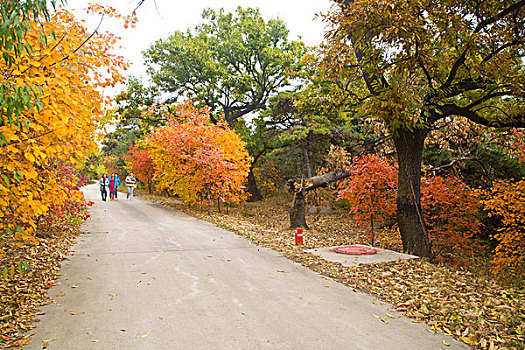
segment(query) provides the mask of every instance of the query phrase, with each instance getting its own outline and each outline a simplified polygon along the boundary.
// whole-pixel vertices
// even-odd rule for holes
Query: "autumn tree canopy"
[[[122,58],[111,53],[117,40],[110,34],[89,33],[71,14],[64,10],[58,10],[47,18],[24,17],[17,12],[12,19],[22,18],[27,26],[23,38],[24,42],[21,47],[13,44],[23,39],[16,35],[8,38],[8,43],[4,42],[4,60],[0,61],[0,69],[4,86],[10,86],[11,92],[4,90],[0,95],[2,109],[1,113],[0,132],[2,136],[0,158],[0,231],[14,236],[22,242],[37,242],[33,235],[37,218],[48,211],[51,203],[58,207],[63,201],[74,199],[83,200],[79,191],[75,188],[76,174],[63,171],[79,164],[96,145],[94,140],[99,118],[107,101],[99,90],[123,81],[121,71],[127,67]],[[113,10],[95,6],[90,11],[111,16],[117,16]],[[35,4],[33,0],[23,4]]]
[[[227,123],[231,126],[241,117],[264,107],[268,98],[280,88],[288,84],[287,71],[293,69],[304,49],[302,43],[288,40],[288,30],[283,22],[277,19],[264,20],[257,9],[239,7],[235,13],[227,13],[222,9],[218,11],[208,9],[203,12],[204,22],[193,30],[177,31],[166,39],[160,39],[145,52],[146,62],[149,67],[148,71],[161,91],[167,92],[175,99],[180,96],[208,106],[211,110],[224,113]]]
[[[361,115],[382,119],[392,135],[396,149],[399,168],[397,202],[399,226],[402,234],[404,249],[420,256],[431,257],[431,249],[421,210],[421,159],[426,138],[437,124],[461,117],[471,122],[489,127],[525,127],[525,112],[524,108],[525,82],[523,59],[525,52],[525,1],[508,0],[478,1],[434,1],[376,0],[366,1],[335,0],[339,5],[325,19],[332,25],[328,33],[323,67],[337,78],[343,68],[350,71],[349,77],[359,86],[355,92],[359,99],[359,111]]]
[[[250,160],[244,143],[236,133],[221,119],[216,125],[210,121],[210,110],[206,108],[197,108],[190,101],[175,107],[174,113],[164,109],[163,113],[169,120],[166,126],[157,128],[154,132],[147,136],[145,149],[152,160],[155,170],[155,177],[161,190],[167,189],[189,204],[194,204],[212,200],[226,203],[241,202],[244,198],[244,186],[249,167]]]

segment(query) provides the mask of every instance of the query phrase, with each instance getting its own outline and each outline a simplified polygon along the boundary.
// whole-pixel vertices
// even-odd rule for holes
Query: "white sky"
[[[324,24],[319,18],[314,20],[315,14],[326,13],[331,5],[331,0],[189,0],[146,0],[137,11],[138,21],[136,28],[126,29],[111,20],[105,19],[101,27],[101,31],[111,31],[122,38],[121,45],[125,48],[119,53],[134,64],[127,74],[143,77],[143,82],[147,82],[147,76],[141,52],[147,49],[157,39],[166,37],[171,33],[177,30],[185,30],[202,22],[201,14],[203,9],[210,7],[214,9],[224,8],[227,12],[232,12],[239,6],[244,7],[258,7],[261,11],[262,16],[267,20],[271,18],[280,18],[285,22],[290,32],[289,38],[293,40],[300,38],[308,45],[318,45],[323,39]],[[88,28],[94,31],[101,17],[92,15],[87,16],[83,10],[91,3],[98,3],[111,6],[116,9],[122,14],[130,14],[137,5],[138,0],[68,0],[66,7],[71,10],[80,18],[88,19]]]

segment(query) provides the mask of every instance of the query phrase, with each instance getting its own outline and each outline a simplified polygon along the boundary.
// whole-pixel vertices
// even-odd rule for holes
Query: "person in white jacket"
[[[134,199],[133,198],[133,191],[135,187],[136,183],[136,179],[133,174],[132,172],[130,173],[129,173],[125,180],[126,188],[127,186],[127,198],[130,200]]]
[[[109,179],[108,179],[106,174],[104,173],[102,176],[102,177],[99,182],[102,200],[102,201],[106,201],[109,184]]]

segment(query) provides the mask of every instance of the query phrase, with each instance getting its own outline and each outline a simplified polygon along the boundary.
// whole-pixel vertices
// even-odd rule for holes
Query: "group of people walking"
[[[121,181],[117,173],[112,173],[108,179],[107,174],[103,174],[99,182],[102,201],[106,201],[107,197],[108,189],[110,194],[110,201],[117,200],[118,194],[118,188],[121,184]],[[132,172],[125,178],[125,184],[127,188],[127,198],[131,200],[133,197],[133,191],[136,185],[137,181]]]

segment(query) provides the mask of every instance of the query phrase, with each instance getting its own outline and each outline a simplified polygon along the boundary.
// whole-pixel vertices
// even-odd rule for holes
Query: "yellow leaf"
[[[464,336],[460,337],[460,339],[464,342],[468,344],[471,344],[472,342],[470,339]]]
[[[25,158],[31,162],[34,162],[35,160],[35,159],[32,153],[28,152],[24,154]]]
[[[71,315],[80,315],[86,313],[84,312],[71,312]]]

